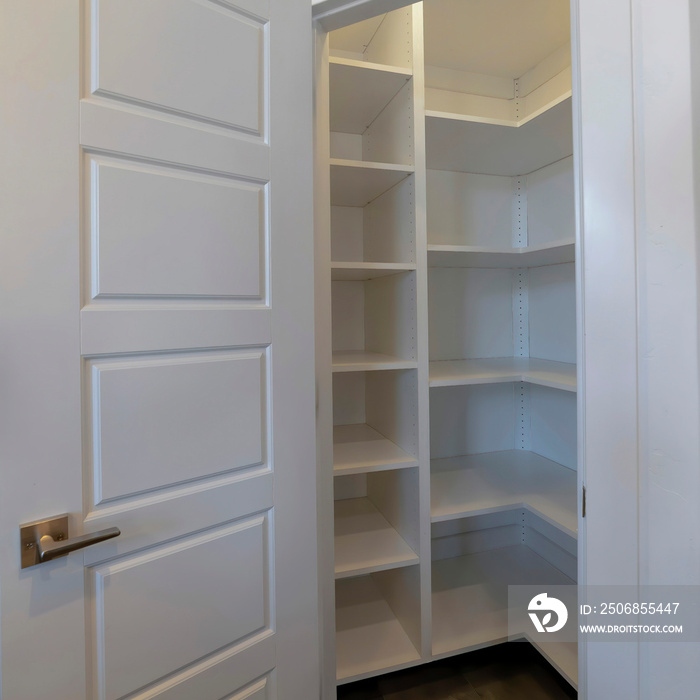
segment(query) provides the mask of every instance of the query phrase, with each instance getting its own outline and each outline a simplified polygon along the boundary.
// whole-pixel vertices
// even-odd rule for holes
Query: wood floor
[[[529,644],[516,642],[501,645],[364,681],[340,686],[338,690],[338,700],[571,700],[577,697],[576,693],[542,658]]]

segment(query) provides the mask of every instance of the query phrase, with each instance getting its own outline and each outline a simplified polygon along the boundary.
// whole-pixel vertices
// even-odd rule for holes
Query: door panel
[[[89,362],[90,385],[87,392],[92,444],[89,474],[94,481],[95,504],[232,470],[262,464],[265,451],[264,395],[265,389],[265,350],[218,353],[177,354],[145,359],[141,356],[128,361],[103,359]]]
[[[268,15],[267,2],[247,3],[258,16],[254,20],[248,12],[242,13],[235,3],[192,0],[93,0],[89,22],[90,86],[92,94],[120,97],[157,108],[247,131],[257,135],[262,133],[265,39],[264,29]]]
[[[2,77],[15,111],[1,113],[8,162],[2,168],[11,204],[6,211],[11,233],[1,273],[7,296],[2,308],[2,429],[7,481],[0,495],[3,700],[163,699],[168,700],[309,700],[318,689],[313,344],[310,7],[301,0],[68,0],[39,4],[10,0],[0,23],[12,28],[0,50],[11,70]],[[117,525],[120,537],[20,572],[18,524],[68,512],[71,536]]]
[[[261,286],[266,224],[265,188],[260,185],[248,185],[236,180],[221,177],[211,178],[170,168],[149,169],[139,163],[91,157],[91,228],[87,244],[91,249],[91,296],[161,296],[262,297],[264,290]]]
[[[97,697],[116,700],[147,684],[154,678],[161,677],[267,626],[270,617],[267,608],[266,525],[261,516],[161,546],[90,569],[95,608],[91,626],[94,637]],[[192,605],[192,598],[198,599],[198,604]],[[199,576],[185,575],[199,571]],[[159,591],[156,597],[150,591]]]

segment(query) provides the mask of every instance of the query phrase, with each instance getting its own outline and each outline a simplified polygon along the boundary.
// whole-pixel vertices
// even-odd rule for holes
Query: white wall
[[[698,366],[698,261],[693,162],[693,113],[691,95],[689,8],[693,0],[579,0],[577,10],[582,68],[576,79],[581,94],[583,259],[584,276],[581,314],[584,324],[582,448],[583,477],[586,481],[588,514],[582,563],[590,583],[700,584],[700,472]],[[589,645],[584,687],[590,700],[696,696],[697,645],[673,644]]]
[[[698,9],[696,0],[635,0],[633,34],[636,45],[635,71],[639,74],[635,108],[637,119],[636,166],[638,210],[637,235],[639,259],[640,367],[640,582],[644,584],[700,585],[700,398],[698,390],[698,252],[696,198],[699,185],[693,161],[693,136],[698,137],[698,105],[693,106],[693,97],[698,98],[698,74],[691,75],[691,35],[698,51]],[[700,644],[643,644],[640,659],[641,697],[694,697],[697,693],[697,665],[700,658]],[[696,30],[691,33],[689,17],[692,10]]]

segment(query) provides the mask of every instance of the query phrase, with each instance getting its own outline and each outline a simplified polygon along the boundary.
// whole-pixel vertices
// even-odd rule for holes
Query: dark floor
[[[571,700],[577,697],[576,693],[542,658],[536,650],[526,643],[514,642],[489,648],[367,680],[340,686],[338,690],[338,700]]]

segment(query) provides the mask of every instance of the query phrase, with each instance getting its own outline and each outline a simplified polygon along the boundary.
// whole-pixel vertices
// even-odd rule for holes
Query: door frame
[[[578,417],[579,585],[669,583],[700,584],[700,572],[689,566],[684,579],[680,556],[700,560],[700,545],[692,540],[699,498],[676,500],[673,518],[665,511],[669,490],[694,488],[700,496],[700,477],[695,475],[700,449],[686,426],[699,423],[698,368],[697,260],[695,199],[700,200],[692,165],[700,173],[700,149],[688,149],[694,119],[700,111],[700,50],[691,44],[688,16],[700,27],[700,12],[692,13],[690,0],[672,0],[660,7],[651,0],[571,0],[574,142],[577,236]],[[652,645],[588,644],[582,639],[579,646],[579,698],[653,698],[651,687],[691,687],[693,662],[661,664]],[[318,35],[413,3],[409,0],[312,0]],[[662,476],[652,471],[650,430],[670,452],[681,452],[683,458],[674,462],[675,471]],[[664,232],[674,257],[656,262],[656,245],[646,229],[652,212],[657,232],[667,223],[676,229]],[[668,104],[655,96],[671,85],[675,124],[672,138],[661,128]],[[670,405],[683,412],[684,433],[665,407]],[[322,134],[316,133],[317,160],[328,147]],[[332,488],[319,474],[319,495]],[[662,556],[670,541],[677,560]],[[317,183],[316,198],[325,198],[324,183]],[[582,517],[583,486],[587,492],[586,517]],[[331,313],[322,301],[316,317]],[[676,565],[678,574],[662,568],[664,562]],[[696,104],[691,101],[691,80],[695,79]],[[686,312],[667,314],[670,304]],[[323,95],[317,95],[317,115],[322,108]],[[694,48],[695,72],[691,77],[691,53]],[[669,662],[673,652],[657,651]],[[328,515],[319,511],[319,523]]]

